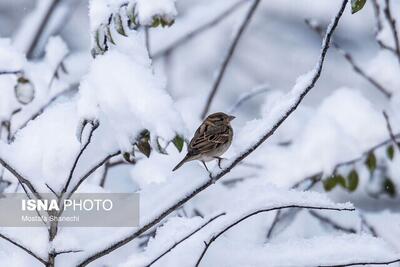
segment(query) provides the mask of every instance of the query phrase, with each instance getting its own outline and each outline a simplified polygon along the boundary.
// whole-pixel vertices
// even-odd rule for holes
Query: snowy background
[[[400,136],[400,51],[394,37],[400,30],[400,3],[395,0],[369,0],[361,11],[352,14],[349,2],[338,24],[319,79],[297,108],[263,144],[236,165],[235,161],[278,123],[306,88],[321,59],[321,37],[304,22],[306,18],[324,34],[329,23],[338,13],[343,1],[282,0],[260,1],[236,47],[207,113],[221,111],[235,115],[233,144],[225,154],[221,170],[212,162],[209,167],[218,181],[213,184],[201,163],[191,161],[175,172],[170,171],[183,158],[187,146],[181,141],[189,140],[201,122],[206,101],[233,39],[255,1],[237,0],[202,1],[198,0],[93,0],[89,1],[67,0],[0,0],[0,164],[1,192],[28,192],[36,198],[40,193],[52,191],[67,198],[75,192],[140,192],[140,227],[136,228],[34,228],[0,228],[0,266],[197,266],[324,266],[390,264],[397,267],[400,263],[400,143],[393,141]]]

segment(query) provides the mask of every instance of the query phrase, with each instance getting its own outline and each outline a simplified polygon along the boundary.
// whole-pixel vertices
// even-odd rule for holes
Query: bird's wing
[[[189,151],[191,151],[195,154],[206,154],[211,151],[215,150],[217,148],[221,145],[229,142],[230,135],[229,131],[230,131],[229,127],[224,125],[215,126],[207,125],[201,125],[197,130],[193,138],[190,143],[189,147]]]

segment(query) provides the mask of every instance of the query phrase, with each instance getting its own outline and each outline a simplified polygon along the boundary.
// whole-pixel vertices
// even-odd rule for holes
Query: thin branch
[[[144,27],[145,37],[145,45],[148,52],[149,59],[150,58],[151,58],[150,42],[150,34],[149,30],[150,31],[149,27]]]
[[[56,67],[53,73],[48,86],[49,90],[51,88],[53,83],[56,78],[58,79],[59,75],[59,71],[60,69],[67,73],[64,63],[65,59],[68,57],[68,53],[63,56],[63,57],[59,62]]]
[[[269,91],[270,90],[270,86],[268,84],[264,84],[254,88],[249,92],[244,94],[239,97],[236,103],[232,105],[228,112],[229,114],[233,114],[242,104],[258,95],[263,94]]]
[[[93,173],[99,168],[102,166],[113,157],[114,157],[121,154],[121,152],[119,151],[108,155],[103,159],[95,165],[86,173],[78,180],[78,182],[73,188],[69,194],[67,198],[69,199],[75,192],[84,181]]]
[[[388,265],[394,263],[400,262],[400,259],[393,259],[395,260],[384,261],[366,262],[356,262],[344,264],[334,265],[319,265],[319,267],[339,267],[350,266],[367,265]]]
[[[53,253],[57,256],[58,255],[64,254],[75,253],[83,252],[83,250],[65,250],[64,251],[60,251]]]
[[[180,244],[195,234],[206,226],[213,221],[218,218],[224,215],[225,215],[225,213],[221,213],[221,214],[215,216],[211,218],[206,222],[201,225],[201,226],[197,228],[193,231],[178,241],[170,247],[163,252],[163,253],[146,265],[146,267],[148,267],[152,265],[156,262],[161,258],[167,254]]]
[[[392,15],[391,13],[390,2],[389,0],[385,0],[385,4],[384,13],[386,18],[389,23],[390,28],[392,33],[395,46],[396,55],[399,62],[400,64],[400,43],[398,34],[397,30],[396,21]]]
[[[60,97],[76,91],[77,91],[77,85],[71,85],[70,87],[60,92],[55,95],[45,104],[37,111],[30,116],[27,120],[16,129],[12,136],[12,140],[14,138],[16,133],[20,130],[26,127],[26,126],[30,121],[34,120],[39,116],[54,102]]]
[[[353,211],[356,209],[352,208],[338,208],[322,207],[314,206],[292,205],[288,205],[286,206],[276,207],[265,209],[258,210],[250,213],[236,220],[232,223],[216,234],[208,241],[205,241],[205,247],[200,256],[195,266],[198,267],[205,254],[209,248],[211,244],[223,234],[233,227],[245,220],[255,215],[266,212],[277,210],[290,209],[294,208],[305,209],[324,210],[345,211]]]
[[[32,58],[35,50],[45,30],[46,26],[50,20],[51,17],[56,8],[61,1],[62,0],[52,0],[46,12],[46,13],[42,19],[33,39],[28,49],[26,54],[28,58]]]
[[[20,70],[16,70],[14,71],[0,71],[0,75],[13,75],[20,74],[24,71]]]
[[[17,178],[17,179],[21,184],[25,184],[35,196],[37,199],[41,199],[41,197],[37,190],[36,189],[30,181],[22,176],[16,169],[11,166],[5,161],[1,158],[0,159],[0,164]]]
[[[396,53],[395,49],[391,47],[386,44],[381,40],[380,41],[379,35],[383,28],[382,24],[380,8],[379,4],[377,0],[372,0],[372,3],[373,5],[376,24],[375,29],[375,38],[378,44],[381,48],[389,51],[395,54],[397,54]]]
[[[341,167],[355,164],[365,159],[365,158],[370,152],[382,147],[392,142],[392,139],[387,139],[370,148],[363,152],[360,156],[353,159],[338,163],[333,168],[335,172]],[[297,182],[291,187],[292,189],[297,188],[305,184],[307,184],[306,188],[303,188],[303,190],[310,190],[314,185],[322,180],[324,173],[320,171],[309,176]],[[272,222],[270,227],[267,232],[266,239],[270,239],[279,221],[283,218],[284,214],[280,211],[278,211],[275,216]],[[395,140],[400,137],[400,133],[394,135]],[[372,229],[370,229],[372,234],[374,235],[377,233]],[[366,220],[360,216],[362,222]]]
[[[120,160],[113,162],[107,161],[104,165],[104,169],[101,180],[100,181],[99,186],[104,188],[106,182],[109,169],[117,166],[127,164],[124,160]]]
[[[255,12],[261,0],[252,0],[254,1],[247,13],[244,19],[240,25],[234,37],[224,58],[221,66],[219,70],[208,97],[204,108],[201,117],[202,119],[205,118],[210,108],[212,102],[214,98],[228,66],[240,39],[244,31],[249,24],[251,19]]]
[[[313,210],[309,210],[308,213],[323,223],[329,225],[336,230],[342,231],[348,233],[357,233],[357,231],[353,228],[350,227],[348,228],[338,224],[338,223],[332,220],[328,217],[324,216],[317,212]]]
[[[220,15],[190,32],[186,34],[180,38],[175,41],[170,45],[166,48],[154,54],[153,57],[155,59],[162,57],[168,54],[173,50],[177,48],[191,40],[191,39],[207,30],[212,28],[227,17],[245,3],[249,1],[250,0],[242,0],[237,2],[230,7],[223,11]]]
[[[294,104],[290,106],[271,128],[266,130],[266,133],[254,144],[232,161],[226,168],[222,170],[206,182],[196,188],[190,193],[174,203],[157,217],[152,220],[128,236],[97,252],[82,260],[77,266],[81,267],[85,266],[99,258],[100,258],[123,246],[153,227],[178,208],[223,177],[233,169],[237,165],[254,151],[270,137],[271,137],[282,124],[297,108],[307,94],[315,85],[321,75],[322,69],[331,38],[345,9],[348,0],[344,0],[339,10],[327,31],[326,36],[323,42],[320,56],[315,67],[315,71],[309,84],[305,84],[302,91],[300,87],[296,90],[301,90],[299,96],[293,99]]]
[[[0,237],[16,246],[24,251],[35,258],[43,264],[45,265],[48,263],[45,260],[33,252],[29,249],[20,244],[8,237],[2,234],[0,234]]]
[[[367,228],[374,237],[378,237],[378,235],[376,229],[370,224],[369,223],[365,217],[363,213],[359,212],[359,216],[362,224],[363,226],[367,227]]]
[[[383,112],[383,115],[385,119],[387,127],[387,129],[389,133],[391,141],[393,142],[396,147],[397,145],[397,147],[400,152],[400,142],[399,144],[396,140],[396,137],[393,132],[388,115],[387,114],[384,110]]]
[[[333,41],[332,40],[332,44],[335,49],[341,54],[352,67],[355,72],[365,79],[370,83],[378,90],[382,93],[388,98],[391,98],[392,94],[389,90],[385,89],[379,82],[372,77],[367,74],[354,60],[351,54],[340,46],[339,44]],[[308,19],[304,20],[308,26],[318,34],[321,35],[323,34],[323,31],[321,27],[312,22]]]
[[[76,157],[72,167],[69,173],[66,184],[64,186],[61,192],[61,196],[66,193],[67,190],[71,181],[75,170],[80,159],[83,154],[83,153],[87,148],[91,141],[94,131],[98,128],[99,124],[94,122],[92,122],[91,124],[90,122],[91,128],[89,134],[89,135],[86,142],[80,150],[77,156]]]

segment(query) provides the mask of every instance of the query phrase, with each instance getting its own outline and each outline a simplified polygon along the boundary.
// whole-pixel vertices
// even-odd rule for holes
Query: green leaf
[[[339,175],[334,175],[324,180],[324,182],[323,183],[325,191],[329,192],[330,191],[334,188],[339,184],[341,186],[345,188],[346,186],[346,182],[343,176]]]
[[[368,155],[366,160],[365,163],[371,173],[376,169],[377,165],[377,161],[375,156],[373,152],[370,152]]]
[[[129,163],[133,164],[137,163],[136,162],[134,158],[134,153],[133,148],[131,153],[129,152],[124,152],[122,155],[124,160]]]
[[[351,2],[352,14],[354,14],[359,11],[363,8],[366,2],[366,0],[352,0]]]
[[[183,148],[184,142],[184,141],[183,137],[182,137],[178,135],[172,140],[172,141],[175,146],[179,152],[181,152]]]
[[[153,21],[151,27],[155,27],[154,28],[159,26],[161,22],[160,18],[156,16],[154,18],[153,16]]]
[[[162,154],[168,155],[167,151],[166,150],[160,143],[160,139],[158,136],[156,139],[157,147],[157,151]]]
[[[389,145],[386,150],[386,153],[389,159],[392,160],[393,160],[394,156],[394,147],[393,145]]]
[[[359,182],[359,178],[358,174],[356,170],[352,170],[347,177],[348,184],[347,188],[350,192],[354,192],[357,188]]]
[[[346,188],[346,181],[344,177],[340,175],[336,175],[335,178],[336,176],[337,184],[338,184],[344,188]]]
[[[137,139],[136,145],[140,152],[144,154],[147,157],[149,157],[151,153],[151,147],[149,142],[150,138],[150,133],[149,131],[145,129],[139,135]]]
[[[395,197],[396,195],[396,189],[394,184],[390,178],[385,178],[383,185],[384,187],[385,192],[391,197]]]
[[[144,154],[147,158],[150,156],[151,152],[151,147],[148,141],[149,140],[144,140],[140,142],[136,144],[136,145],[140,152]]]

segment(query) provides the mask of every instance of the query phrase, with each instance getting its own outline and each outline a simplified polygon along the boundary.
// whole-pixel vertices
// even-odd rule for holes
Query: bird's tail
[[[178,163],[173,169],[172,171],[174,171],[181,167],[182,165],[188,161],[190,161],[190,155],[187,154],[183,159],[183,160]]]

